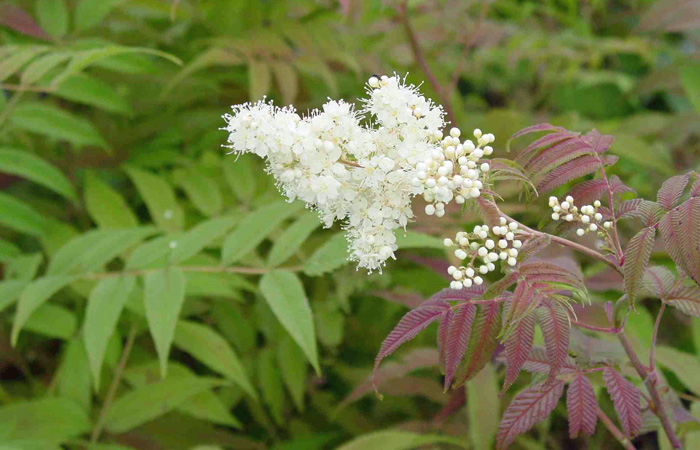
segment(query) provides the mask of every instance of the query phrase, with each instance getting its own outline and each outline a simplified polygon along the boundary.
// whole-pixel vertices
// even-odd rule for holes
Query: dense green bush
[[[504,156],[508,137],[521,128],[544,121],[582,132],[594,128],[617,137],[609,152],[621,158],[611,170],[644,197],[653,198],[665,178],[700,168],[700,64],[697,59],[698,9],[689,1],[410,1],[407,8],[399,1],[128,0],[0,0],[0,262],[0,444],[13,449],[92,448],[96,449],[311,448],[412,448],[423,445],[491,448],[502,409],[513,396],[497,397],[502,365],[489,365],[463,389],[442,393],[432,328],[380,370],[381,402],[372,395],[371,369],[380,344],[403,313],[447,284],[433,268],[447,258],[441,238],[480,221],[476,212],[435,221],[421,213],[407,235],[399,237],[400,258],[379,274],[358,273],[346,260],[345,240],[339,228],[326,229],[301,203],[285,203],[258,158],[226,156],[222,116],[230,106],[267,95],[280,104],[294,103],[300,109],[318,107],[329,97],[354,100],[371,74],[406,73],[428,96],[447,107],[452,121],[465,129],[480,128],[496,134],[496,152]],[[657,356],[665,377],[698,419],[700,328],[696,318],[666,313]],[[569,440],[563,411],[559,411],[515,443],[520,448],[615,447],[603,426],[586,442]],[[580,319],[595,321],[605,301],[618,299],[619,287],[598,262],[582,266],[594,308],[576,310]],[[533,225],[549,214],[545,200],[528,202],[514,185],[503,185],[503,210]],[[626,329],[640,350],[650,341],[659,304],[642,298]],[[698,424],[688,420],[679,431],[689,446],[696,445]],[[665,448],[669,443],[648,433],[634,443]],[[663,251],[651,254],[655,265],[674,267]],[[516,388],[527,386],[526,376],[519,377]]]

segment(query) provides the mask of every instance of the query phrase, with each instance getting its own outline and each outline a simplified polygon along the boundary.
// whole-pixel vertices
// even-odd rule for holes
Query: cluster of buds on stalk
[[[484,186],[484,176],[490,169],[490,164],[486,162],[480,162],[481,157],[492,155],[493,149],[489,144],[496,140],[493,134],[485,134],[479,129],[475,129],[473,133],[476,143],[468,139],[460,142],[461,130],[458,128],[452,128],[448,136],[444,137],[439,130],[434,133],[435,140],[440,140],[440,145],[433,148],[428,158],[416,164],[416,174],[410,183],[415,187],[423,187],[423,198],[429,203],[425,208],[426,214],[441,217],[445,214],[445,205],[454,199],[457,204],[463,204],[467,199],[479,197]]]
[[[603,221],[603,215],[597,210],[601,205],[600,201],[596,200],[593,205],[583,205],[580,209],[574,206],[574,200],[572,196],[568,196],[560,203],[556,196],[549,197],[549,205],[553,211],[551,217],[553,221],[563,220],[569,222],[581,223],[582,227],[578,228],[575,233],[579,236],[583,236],[589,232],[597,232],[601,234],[608,234],[603,230],[611,228],[613,222],[607,221]]]
[[[474,285],[480,285],[484,282],[482,276],[496,269],[495,263],[500,260],[504,264],[511,266],[516,266],[519,250],[523,244],[521,240],[517,239],[519,231],[517,222],[511,221],[509,224],[505,218],[500,218],[500,225],[491,228],[487,225],[476,225],[471,233],[461,231],[457,233],[454,241],[448,238],[444,240],[445,247],[457,247],[453,254],[461,261],[469,260],[465,265],[455,266],[449,266],[448,273],[455,279],[450,284],[451,288],[457,290]]]

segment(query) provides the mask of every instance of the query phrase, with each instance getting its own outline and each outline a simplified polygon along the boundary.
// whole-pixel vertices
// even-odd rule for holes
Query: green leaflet
[[[0,225],[9,228],[18,232],[33,235],[39,235],[44,231],[45,223],[45,219],[33,208],[12,196],[4,193],[0,193]]]
[[[279,265],[291,257],[301,246],[316,228],[317,229],[321,224],[320,220],[317,213],[310,212],[304,214],[291,225],[282,233],[279,236],[273,245],[268,256],[268,265],[274,267]]]
[[[91,230],[70,240],[55,254],[48,267],[47,274],[52,275],[75,273],[86,273],[99,271],[104,265],[141,241],[157,232],[156,228],[149,226],[118,230]]]
[[[264,275],[260,282],[260,289],[266,301],[281,324],[301,348],[317,373],[320,373],[317,350],[316,339],[312,314],[302,283],[296,275],[290,272],[281,270],[274,270]]]
[[[147,206],[152,219],[160,228],[170,232],[180,231],[182,229],[184,220],[183,212],[176,199],[174,191],[168,182],[162,178],[152,173],[135,168],[127,167],[125,170],[137,188],[140,194]]]
[[[19,332],[26,323],[32,314],[54,294],[64,287],[73,280],[73,277],[62,275],[56,275],[54,276],[48,276],[38,279],[27,286],[22,292],[18,301],[17,310],[14,320],[11,336],[12,345],[16,345]]]
[[[159,358],[162,378],[166,375],[168,358],[175,331],[177,320],[184,302],[185,286],[185,276],[181,269],[173,267],[149,273],[145,276],[144,301],[149,330],[154,341]]]
[[[222,250],[222,261],[224,265],[229,265],[238,261],[254,249],[285,220],[304,207],[302,202],[298,202],[288,203],[283,201],[279,201],[263,207],[247,215],[235,229],[227,237],[224,242]]]
[[[165,379],[140,387],[123,395],[113,403],[105,419],[105,428],[114,433],[122,433],[130,430],[144,423],[154,419],[170,411],[197,394],[225,384],[220,380],[208,378],[165,378]]]
[[[251,397],[256,398],[256,394],[237,355],[222,336],[203,324],[182,320],[178,322],[173,343],[209,367],[237,384],[247,392]]]
[[[394,450],[409,450],[433,444],[448,444],[460,448],[468,448],[463,439],[443,435],[427,434],[420,434],[412,432],[395,430],[387,430],[385,431],[379,431],[362,435],[338,447],[338,450],[358,450],[371,449]]]
[[[76,403],[70,399],[55,397],[36,400],[15,402],[0,406],[0,423],[9,424],[10,434],[2,437],[7,441],[14,440],[45,440],[60,441],[77,437],[90,430],[91,426],[90,420],[86,412]]]
[[[83,343],[79,338],[74,338],[64,344],[63,361],[59,368],[57,385],[56,390],[59,396],[72,399],[87,413],[90,413],[92,400],[91,383],[88,359]]]
[[[109,146],[100,133],[91,122],[47,103],[31,102],[24,102],[17,106],[10,119],[13,125],[17,128],[56,139],[67,141],[77,146],[95,146],[105,149]]]
[[[27,151],[4,146],[0,148],[0,172],[12,174],[28,179],[49,189],[65,197],[73,202],[77,202],[77,196],[75,190],[66,176],[59,170],[49,163]]]
[[[205,175],[195,168],[190,168],[174,174],[178,183],[192,203],[202,214],[209,217],[218,215],[221,211],[223,206],[223,200],[217,183],[211,178]]]
[[[87,172],[85,177],[84,198],[88,214],[99,227],[107,229],[122,228],[130,228],[138,226],[138,219],[120,194],[111,187],[102,181],[92,172]]]
[[[334,270],[348,263],[349,263],[348,242],[343,232],[339,232],[334,235],[320,247],[306,260],[303,270],[305,274],[312,276],[317,276]]]
[[[136,283],[135,276],[122,276],[103,280],[93,288],[89,297],[84,320],[83,339],[95,390],[98,391],[100,386],[100,378],[102,365],[109,340],[113,334],[124,306]]]

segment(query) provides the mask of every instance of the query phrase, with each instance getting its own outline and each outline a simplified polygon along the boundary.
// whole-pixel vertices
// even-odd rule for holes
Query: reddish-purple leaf
[[[560,277],[556,279],[552,279],[553,282],[562,282],[574,288],[585,291],[585,286],[583,282],[579,277],[560,266],[546,261],[536,261],[538,262],[525,263],[520,265],[520,274],[529,280],[534,280],[544,282],[546,281],[547,277]],[[535,277],[542,277],[540,278],[533,278]]]
[[[625,288],[630,304],[633,305],[638,291],[641,285],[642,277],[648,265],[655,240],[656,228],[648,227],[639,231],[630,241],[625,250],[623,270]]]
[[[692,278],[700,286],[700,198],[694,197],[668,212],[660,221],[659,229],[667,250],[676,265]]]
[[[458,301],[466,301],[481,297],[484,292],[484,287],[474,285],[470,287],[464,287],[463,289],[455,290],[448,288],[443,289],[434,294],[430,299],[431,300]]]
[[[487,288],[482,297],[484,299],[491,299],[496,297],[503,293],[507,289],[514,283],[518,280],[518,272],[510,272],[496,282],[492,284]]]
[[[524,166],[526,172],[533,178],[540,178],[556,167],[581,156],[594,154],[593,150],[580,138],[575,138],[560,142],[534,155]]]
[[[546,234],[542,234],[535,237],[531,237],[524,243],[519,251],[518,255],[518,259],[524,261],[547,248],[551,243],[551,238]]]
[[[508,308],[504,315],[504,335],[507,336],[511,333],[518,322],[533,312],[542,300],[542,295],[536,291],[531,283],[522,280],[517,284]]]
[[[579,133],[575,133],[567,131],[557,132],[546,135],[534,141],[518,154],[517,161],[521,164],[525,164],[539,152],[543,150],[557,145],[564,144],[574,141],[579,138]]]
[[[690,173],[683,175],[678,175],[667,179],[659,190],[657,196],[657,202],[663,206],[667,210],[672,209],[680,199],[689,180]]]
[[[641,290],[645,293],[661,299],[666,299],[673,287],[675,280],[674,274],[669,270],[664,267],[655,266],[647,268],[641,280]]]
[[[619,272],[611,268],[608,268],[603,271],[586,279],[585,282],[587,289],[600,292],[608,290],[623,290],[623,280]]]
[[[3,2],[0,5],[0,23],[22,34],[45,40],[51,40],[50,36],[37,24],[30,14],[26,12],[20,7],[11,3]]]
[[[491,358],[492,354],[498,343],[497,337],[500,331],[501,319],[501,310],[500,303],[494,302],[480,305],[478,309],[477,316],[473,324],[466,354],[459,367],[455,377],[456,381],[452,387],[457,387],[475,376],[485,365]]]
[[[455,372],[466,351],[470,336],[472,325],[476,312],[476,305],[469,303],[460,303],[451,316],[447,334],[447,340],[444,346],[445,360],[445,372],[444,389],[447,390],[452,382]]]
[[[556,168],[550,172],[541,180],[537,186],[537,190],[542,194],[546,193],[574,179],[593,173],[601,167],[601,162],[597,156],[582,156],[567,162]]]
[[[603,373],[603,377],[606,388],[612,399],[616,411],[621,422],[624,433],[630,438],[635,436],[641,428],[642,422],[640,404],[640,393],[636,387],[619,373],[610,367],[606,367]]]
[[[667,296],[666,301],[672,306],[677,308],[686,314],[700,318],[700,287],[696,286],[680,286],[670,292]]]
[[[444,374],[445,369],[446,353],[446,346],[448,341],[448,337],[449,325],[451,320],[454,313],[451,308],[447,311],[446,315],[441,318],[438,328],[437,341],[437,346],[439,354],[440,368]]]
[[[544,301],[537,310],[537,317],[544,337],[547,356],[550,365],[550,369],[547,383],[554,382],[561,368],[567,363],[569,341],[569,333],[570,323],[568,315],[564,307],[553,301]]]
[[[499,225],[500,214],[499,210],[495,203],[487,199],[482,196],[477,198],[477,204],[479,208],[480,215],[486,224],[492,227]]]
[[[556,131],[569,132],[564,128],[559,126],[555,126],[547,123],[539,123],[541,124],[534,125],[523,129],[517,132],[510,137],[510,140],[513,140],[519,137],[530,133],[544,131]]]
[[[569,425],[569,434],[571,438],[575,438],[582,433],[589,436],[594,434],[597,422],[598,404],[592,384],[583,373],[577,372],[572,381],[570,382],[567,393],[567,406]]]
[[[535,326],[535,316],[531,314],[519,321],[512,332],[508,336],[505,342],[506,364],[506,375],[503,387],[501,393],[505,392],[517,378],[523,365],[527,360],[533,347]]]
[[[376,358],[373,372],[375,375],[382,360],[393,352],[404,343],[412,339],[421,331],[437,319],[445,315],[449,311],[450,307],[449,303],[443,300],[429,300],[417,308],[408,312],[400,321],[383,342]]]
[[[644,200],[638,198],[625,201],[619,204],[616,209],[616,216],[618,219],[631,217],[635,217],[635,213]]]
[[[550,372],[551,368],[547,355],[546,349],[544,347],[534,346],[530,352],[521,369],[533,373],[546,373]],[[568,355],[565,364],[561,370],[562,373],[566,373],[570,372],[576,368],[575,361],[570,357]],[[505,359],[503,356],[498,356],[504,363]]]
[[[547,385],[539,384],[528,387],[516,396],[505,411],[499,427],[497,438],[497,448],[505,449],[514,441],[517,436],[528,431],[536,424],[548,417],[554,409],[563,392],[564,381],[557,381]]]
[[[601,135],[598,131],[594,129],[582,137],[582,140],[586,142],[591,148],[594,152],[599,153],[605,153],[612,144],[614,137],[610,135]]]
[[[580,207],[580,206],[593,203],[596,199],[600,199],[607,189],[607,184],[603,178],[597,178],[599,179],[588,180],[574,186],[568,195],[572,196],[576,205]]]
[[[698,177],[694,182],[692,186],[691,185],[690,196],[693,197],[700,197],[700,177]]]

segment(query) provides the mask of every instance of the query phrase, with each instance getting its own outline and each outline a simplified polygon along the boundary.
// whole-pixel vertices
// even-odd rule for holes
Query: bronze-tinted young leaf
[[[693,197],[700,197],[700,177],[696,172],[695,176],[697,177],[695,181],[693,183],[690,190],[690,196]]]
[[[669,292],[665,299],[667,303],[689,315],[700,318],[700,287],[696,286],[681,286]]]
[[[624,201],[617,205],[616,210],[615,216],[619,219],[635,217],[635,215],[639,207],[644,200],[637,198],[633,199]]]
[[[610,367],[606,367],[603,373],[604,382],[607,390],[611,397],[616,411],[621,422],[624,433],[629,437],[633,437],[641,430],[642,422],[640,404],[640,394],[638,389],[622,375]]]
[[[523,152],[526,152],[539,147],[543,147],[549,145],[557,139],[562,139],[568,137],[578,136],[578,133],[571,132],[562,127],[556,126],[546,123],[542,123],[533,126],[527,127],[517,132],[511,136],[507,143],[507,147],[510,148],[510,142],[515,139],[524,135],[537,132],[547,131],[550,132],[555,131],[558,133],[551,133],[539,139],[528,146]],[[549,141],[545,139],[549,137]]]
[[[450,322],[454,313],[450,307],[446,313],[441,319],[438,327],[437,340],[437,345],[439,356],[439,362],[440,368],[443,374],[445,374],[446,348],[448,340],[448,334]]]
[[[506,362],[506,374],[505,379],[501,393],[505,392],[517,378],[523,365],[528,358],[534,342],[535,322],[535,314],[530,314],[519,321],[511,333],[507,337],[505,342]]]
[[[376,374],[381,361],[392,353],[403,344],[414,338],[418,333],[426,328],[434,321],[443,316],[449,311],[450,307],[449,303],[443,300],[429,300],[421,305],[417,308],[407,313],[385,339],[382,344],[379,353],[376,355],[373,373]]]
[[[690,173],[687,174],[674,176],[666,180],[658,191],[657,198],[657,202],[663,206],[667,210],[672,209],[680,199],[689,180]]]
[[[550,363],[547,356],[547,352],[545,348],[540,346],[534,346],[530,352],[521,369],[533,373],[547,373],[551,371]],[[571,357],[567,356],[566,360],[561,369],[561,373],[567,373],[576,369],[576,363]]]
[[[648,226],[639,231],[630,241],[625,250],[623,269],[625,289],[629,301],[632,306],[641,284],[642,277],[648,265],[655,239],[656,229]]]
[[[533,426],[546,418],[553,411],[563,392],[564,381],[557,381],[549,384],[537,384],[529,387],[517,395],[510,404],[503,415],[497,438],[497,449],[505,449],[514,441],[517,436],[530,430]]]
[[[452,382],[455,372],[466,351],[470,336],[472,325],[476,312],[476,306],[471,303],[460,303],[451,315],[447,333],[447,340],[443,345],[445,356],[445,374],[444,387],[446,391]]]
[[[567,393],[567,408],[569,424],[569,434],[571,438],[575,438],[582,433],[589,436],[594,434],[597,422],[598,404],[592,384],[582,372],[577,372],[572,381],[570,382]]]
[[[481,297],[484,293],[484,287],[474,285],[470,287],[464,287],[463,289],[457,290],[446,288],[439,291],[432,296],[431,296],[430,300],[459,301],[466,301]]]
[[[498,343],[497,337],[501,327],[501,308],[499,303],[494,302],[480,305],[478,309],[477,316],[473,324],[470,338],[466,354],[459,367],[455,376],[455,381],[452,387],[457,387],[475,376],[491,358],[492,354]]]
[[[537,317],[544,337],[547,356],[550,366],[547,384],[553,382],[561,369],[566,364],[568,354],[570,321],[566,309],[558,303],[553,301],[544,301],[537,310]]]
[[[605,153],[612,144],[614,137],[610,135],[601,135],[598,131],[594,129],[584,135],[581,139],[589,145],[594,152],[599,153]]]
[[[532,284],[522,279],[517,285],[514,292],[508,308],[504,315],[504,321],[502,335],[507,337],[518,323],[533,312],[543,299],[543,295],[534,288]]]
[[[667,250],[669,254],[678,267],[691,277],[700,286],[700,198],[694,197],[668,212],[660,222],[659,229]]]
[[[595,155],[594,151],[580,139],[570,139],[554,145],[532,157],[524,166],[527,173],[534,179],[539,179],[543,177],[552,170],[576,158],[588,155]]]

